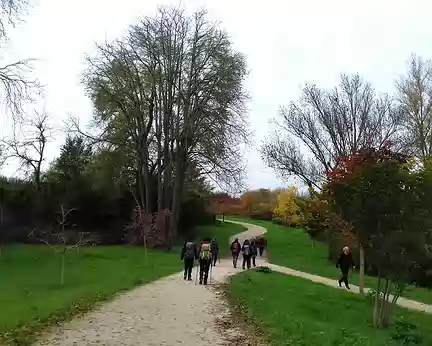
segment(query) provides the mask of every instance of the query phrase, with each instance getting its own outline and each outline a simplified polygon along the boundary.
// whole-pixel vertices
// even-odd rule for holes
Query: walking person
[[[217,241],[215,237],[214,236],[211,242],[212,261],[212,265],[215,266],[218,259],[219,253],[219,246]]]
[[[236,268],[237,268],[237,264],[239,255],[241,251],[241,246],[239,242],[238,238],[234,238],[236,239],[232,242],[230,249],[232,254],[233,262],[233,267]]]
[[[243,244],[242,249],[243,261],[242,265],[242,269],[246,269],[245,268],[246,265],[248,270],[249,268],[250,270],[251,264],[252,250],[248,239],[246,239]]]
[[[260,257],[263,257],[263,252],[267,245],[267,241],[265,237],[264,236],[260,236],[258,239],[257,243],[259,251]]]
[[[253,267],[256,267],[256,258],[258,250],[257,244],[256,243],[256,239],[254,238],[252,238],[250,244],[252,252],[252,263]]]
[[[184,262],[184,280],[192,281],[192,270],[194,265],[194,261],[197,257],[197,250],[195,242],[194,242],[190,240],[186,240],[184,244],[181,254],[181,258]]]
[[[208,281],[209,271],[212,264],[212,260],[211,243],[209,238],[204,238],[204,241],[200,244],[199,257],[199,265],[200,269],[199,274],[199,284],[202,285],[202,284],[207,285]]]
[[[336,268],[340,268],[342,275],[341,279],[338,281],[340,288],[343,281],[347,289],[350,289],[348,280],[348,276],[350,268],[355,268],[353,259],[350,250],[348,246],[344,246],[346,247],[343,247],[342,252],[338,259],[336,264]]]

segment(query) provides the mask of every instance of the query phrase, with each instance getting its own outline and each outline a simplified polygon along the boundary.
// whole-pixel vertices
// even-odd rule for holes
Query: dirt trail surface
[[[340,289],[345,289],[339,287],[336,280],[312,274],[295,270],[290,268],[273,264],[267,263],[266,265],[274,271],[284,274],[294,276],[301,277],[307,279],[311,281]],[[432,305],[425,304],[420,302],[400,297],[398,300],[397,305],[408,309],[413,310],[424,312],[432,314]],[[266,229],[262,227],[247,223],[242,222],[226,221],[242,225],[251,230],[257,230],[257,226],[261,230],[261,234],[265,233]],[[358,286],[350,285],[351,290],[348,291],[359,295],[359,290]],[[370,289],[366,288],[365,290],[367,293]],[[391,295],[390,299],[394,298]],[[271,247],[271,243],[269,246]]]
[[[176,274],[137,288],[119,296],[113,300],[102,304],[93,311],[54,329],[34,345],[89,346],[103,345],[110,346],[133,346],[144,345],[148,346],[199,345],[250,345],[255,343],[243,342],[242,333],[237,326],[229,323],[231,318],[229,309],[217,287],[217,283],[223,283],[230,276],[242,270],[232,268],[232,261],[223,259],[212,270],[212,285],[202,286],[183,280],[183,273]],[[261,234],[266,230],[258,226],[248,225],[248,231],[242,233],[237,236],[240,240]],[[194,268],[193,276],[195,280],[196,267]],[[264,263],[258,259],[257,265]]]

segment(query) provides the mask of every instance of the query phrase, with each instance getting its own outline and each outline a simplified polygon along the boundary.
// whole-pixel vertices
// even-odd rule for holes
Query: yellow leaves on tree
[[[284,223],[290,226],[298,226],[302,224],[303,218],[300,206],[298,204],[298,195],[296,187],[289,187],[286,189],[280,190],[277,195],[277,202],[276,206],[274,210],[274,214]]]

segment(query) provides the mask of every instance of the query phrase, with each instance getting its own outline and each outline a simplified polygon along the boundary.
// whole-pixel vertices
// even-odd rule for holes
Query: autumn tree
[[[368,260],[378,271],[378,280],[373,314],[374,324],[378,329],[388,327],[393,306],[409,281],[411,273],[415,268],[431,260],[432,237],[430,215],[432,209],[430,201],[432,194],[432,176],[427,172],[414,172],[409,169],[407,156],[393,152],[388,147],[378,149],[364,148],[349,157],[339,160],[339,166],[329,174],[328,193],[336,211],[341,213],[344,219],[351,223],[360,242],[364,247]]]
[[[289,187],[282,190],[277,193],[277,202],[276,206],[274,210],[274,215],[281,219],[282,221],[290,226],[297,226],[301,225],[303,217],[301,211],[301,207],[299,206],[297,189],[294,187]]]
[[[273,216],[273,211],[276,205],[277,201],[276,191],[273,191],[269,189],[259,189],[255,190],[246,191],[241,197],[241,199],[248,215],[254,218],[271,220]]]
[[[381,147],[387,140],[396,138],[400,127],[401,115],[397,107],[387,95],[378,95],[373,88],[358,75],[347,75],[343,74],[339,85],[329,90],[322,89],[313,84],[306,84],[298,101],[280,109],[280,121],[275,121],[276,129],[274,134],[267,139],[261,149],[262,155],[267,164],[283,177],[296,176],[306,185],[321,189],[321,185],[326,179],[326,172],[332,170],[336,165],[339,157],[351,154],[369,142],[376,147]]]

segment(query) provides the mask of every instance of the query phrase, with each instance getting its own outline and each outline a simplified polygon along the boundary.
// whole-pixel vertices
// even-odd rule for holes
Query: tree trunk
[[[364,295],[364,290],[365,272],[365,262],[364,249],[361,245],[360,248],[360,271],[359,275],[360,275],[359,287],[359,291],[360,295]]]
[[[60,284],[63,286],[65,282],[65,261],[66,249],[64,249],[61,254],[61,260],[60,277]]]
[[[381,280],[380,273],[378,273],[378,279],[376,289],[374,302],[373,319],[373,323],[376,328],[378,328],[379,322],[379,312],[380,296],[381,284]]]

